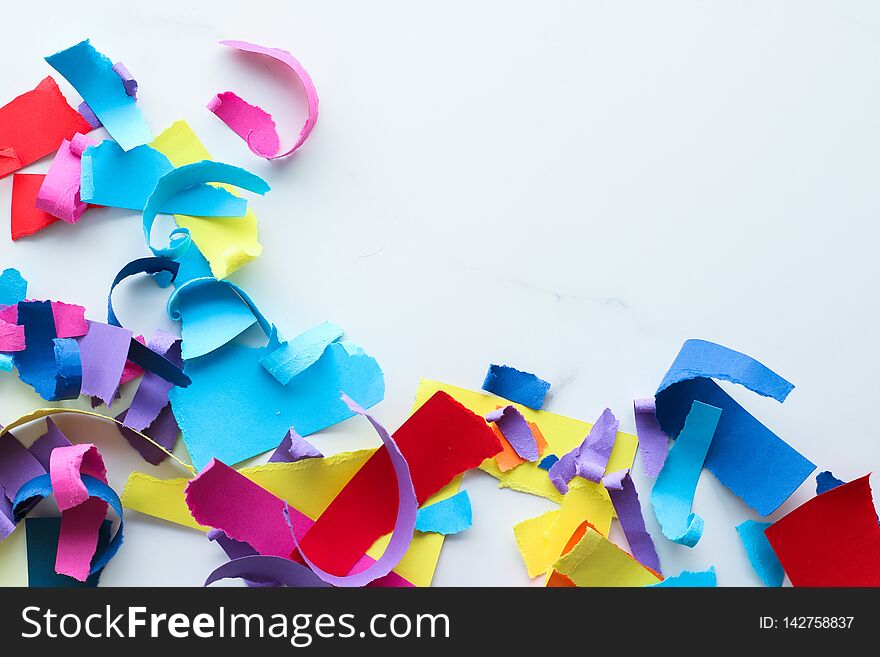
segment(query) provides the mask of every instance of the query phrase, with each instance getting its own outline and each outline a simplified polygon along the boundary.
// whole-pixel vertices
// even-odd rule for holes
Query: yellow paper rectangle
[[[565,555],[558,559],[553,568],[568,577],[577,587],[640,587],[657,583],[662,580],[613,543],[599,533],[587,526],[584,537]]]

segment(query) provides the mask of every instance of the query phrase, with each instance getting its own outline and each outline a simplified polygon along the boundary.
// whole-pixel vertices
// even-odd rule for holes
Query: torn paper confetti
[[[663,533],[670,541],[693,548],[703,535],[704,520],[691,510],[697,483],[720,418],[723,414],[721,410],[695,400],[683,427],[668,455],[664,466],[659,475],[652,491],[651,502]]]
[[[561,494],[565,494],[571,481],[576,475],[594,482],[599,482],[604,475],[611,455],[616,438],[619,422],[610,410],[606,408],[583,441],[579,446],[562,456],[549,470],[549,479]]]
[[[546,395],[552,385],[548,382],[531,373],[526,372],[504,365],[490,364],[489,368],[482,386],[483,390],[535,410],[539,410],[543,407]]]
[[[523,461],[536,462],[540,456],[537,442],[528,423],[519,411],[512,404],[486,414],[486,421],[495,424],[516,453]]]
[[[469,528],[472,524],[472,510],[470,500],[467,491],[461,491],[455,495],[440,502],[425,506],[419,509],[415,525],[416,530],[422,532],[433,532],[447,535],[459,533]]]
[[[81,183],[81,158],[70,140],[63,140],[45,177],[36,198],[36,207],[71,224],[76,223],[89,205],[81,199],[80,187]],[[88,137],[78,134],[73,137],[74,143],[78,144],[77,148],[94,143]]]

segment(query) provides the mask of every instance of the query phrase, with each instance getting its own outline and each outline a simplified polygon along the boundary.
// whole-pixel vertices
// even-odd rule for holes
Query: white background
[[[112,59],[124,61],[140,83],[140,104],[155,133],[185,117],[216,158],[255,171],[274,187],[267,197],[253,199],[265,253],[233,277],[288,335],[330,318],[378,359],[386,374],[387,396],[374,411],[392,429],[405,419],[420,376],[478,389],[489,362],[504,362],[537,373],[554,383],[549,409],[593,421],[607,404],[633,432],[631,399],[652,394],[685,338],[710,339],[757,357],[798,386],[784,406],[735,390],[748,409],[822,468],[848,479],[869,472],[880,462],[876,424],[878,186],[880,151],[880,6],[870,2],[524,2],[178,2],[6,2],[0,24],[0,100],[6,102],[52,72],[42,57],[87,37]],[[0,237],[0,267],[18,266],[30,282],[30,295],[79,303],[101,320],[109,281],[124,263],[147,254],[136,213],[94,209],[77,226],[57,225],[17,244]],[[437,585],[528,585],[511,526],[553,506],[545,500],[496,488],[494,480],[476,471],[464,479],[474,505],[474,528],[446,542],[435,579]],[[292,142],[305,115],[301,92],[274,67],[215,45],[222,38],[244,39],[290,50],[312,73],[322,102],[318,126],[300,153],[284,162],[262,162],[204,106],[216,92],[231,89],[275,114],[285,143]],[[103,574],[105,585],[198,585],[224,558],[202,535],[129,512],[124,548]],[[732,527],[755,514],[704,471],[693,508],[706,519],[706,535],[692,551],[664,540],[648,506],[646,516],[667,573],[715,564],[722,585],[758,585]],[[117,311],[139,333],[172,326],[162,316],[166,292],[145,281],[119,289]],[[314,439],[327,453],[376,444],[368,426],[351,421]],[[97,441],[108,458],[117,491],[132,468],[149,469],[108,433],[76,437]],[[12,375],[0,376],[0,422],[39,404]],[[22,581],[20,537],[0,547],[9,560],[0,569],[6,581]],[[8,236],[11,177],[0,181],[0,231]],[[773,518],[813,495],[812,477]],[[650,488],[636,465],[636,481],[646,502]],[[58,77],[74,106],[80,98]],[[75,434],[75,417],[59,423]],[[27,170],[46,171],[47,159]]]

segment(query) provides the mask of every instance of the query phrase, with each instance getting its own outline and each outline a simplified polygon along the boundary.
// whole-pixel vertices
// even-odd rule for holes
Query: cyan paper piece
[[[650,585],[650,587],[658,588],[679,587],[688,587],[692,588],[699,587],[717,587],[717,580],[715,568],[712,565],[708,570],[695,572],[693,571],[682,571],[679,575],[670,577],[656,584]]]
[[[651,501],[663,534],[672,541],[693,548],[702,536],[704,525],[702,518],[691,511],[696,486],[708,451],[722,413],[721,409],[694,401],[681,432],[669,452],[664,466],[657,479],[652,492]]]
[[[0,306],[7,306],[16,304],[26,298],[27,290],[27,282],[18,270],[13,268],[6,268],[0,275]]]
[[[291,340],[284,342],[276,349],[265,356],[261,362],[264,368],[277,380],[283,385],[288,384],[292,379],[306,370],[319,360],[328,346],[341,338],[344,332],[340,327],[329,321],[325,321],[305,331]]]
[[[227,184],[262,195],[270,190],[269,185],[261,178],[243,169],[219,162],[204,160],[173,169],[159,179],[143,210],[143,228],[145,241],[155,255],[164,257],[173,258],[180,256],[191,243],[189,228],[176,228],[171,234],[169,246],[165,248],[153,248],[151,240],[152,227],[158,213],[175,197],[191,187],[207,183],[216,183]]]
[[[761,395],[771,397],[781,402],[793,388],[792,384],[748,356],[713,343],[700,340],[687,340],[663,380],[656,394],[657,418],[663,431],[672,437],[679,433],[694,400],[719,408],[723,410],[705,465],[722,483],[761,515],[769,515],[797,489],[815,468],[813,464],[757,420],[720,388],[712,379],[720,379],[740,384]]]
[[[90,574],[98,573],[115,555],[124,540],[124,525],[122,505],[116,493],[106,484],[95,478],[88,475],[81,475],[81,479],[90,498],[97,498],[109,504],[115,511],[120,521],[115,532],[104,548],[96,551],[91,563]],[[45,474],[29,481],[20,488],[13,506],[16,521],[22,520],[34,506],[34,501],[42,500],[52,494],[53,490],[52,482],[49,474]]]
[[[257,321],[255,315],[235,292],[225,284],[188,286],[185,292],[178,298],[177,307],[181,322],[182,356],[186,361],[211,352],[235,338]],[[194,243],[179,257],[180,269],[174,284],[178,288],[192,280],[213,277],[208,263]]]
[[[268,462],[295,462],[309,458],[323,458],[323,454],[291,428],[287,433],[282,441],[270,457]]]
[[[783,568],[764,533],[765,529],[772,523],[765,523],[752,520],[747,520],[736,527],[751,566],[764,584],[769,587],[781,587],[785,576]]]
[[[174,168],[166,156],[146,144],[125,152],[116,142],[106,140],[99,144],[88,148],[82,154],[81,165],[82,172],[80,196],[82,201],[99,205],[142,211],[160,178]],[[161,206],[160,212],[167,214],[183,214],[197,216],[234,217],[243,216],[247,208],[247,201],[221,188],[203,184],[198,184],[183,190]]]
[[[845,483],[841,480],[837,478],[829,471],[822,471],[816,477],[816,496],[835,488]]]
[[[89,576],[84,583],[71,577],[55,572],[55,563],[61,525],[61,517],[37,517],[25,519],[27,552],[28,586],[32,588],[39,587],[97,587],[101,572],[97,571]],[[111,521],[105,519],[99,530],[96,552],[106,551],[110,538]]]
[[[268,348],[253,348],[237,345],[226,345],[200,358],[186,362],[184,371],[193,382],[188,388],[173,388],[168,395],[195,468],[202,469],[213,457],[230,465],[275,448],[279,439],[292,427],[301,435],[305,436],[352,417],[353,413],[339,397],[343,391],[364,407],[374,406],[384,397],[384,380],[377,362],[358,347],[344,341],[331,344],[318,362],[286,386],[282,386],[263,369],[260,363]]]
[[[619,422],[610,409],[606,408],[597,420],[584,440],[580,445],[564,455],[550,467],[549,474],[551,481],[560,493],[564,495],[568,492],[568,485],[575,476],[580,476],[596,483],[600,482],[605,472],[616,438]]]
[[[459,533],[469,528],[472,524],[472,508],[467,491],[463,490],[451,497],[419,509],[416,520],[415,529],[421,532],[431,532],[446,535]]]
[[[514,402],[539,411],[543,406],[546,395],[552,384],[531,373],[522,371],[506,365],[490,364],[489,368],[482,386],[483,390]]]
[[[113,70],[113,64],[110,59],[96,50],[87,39],[67,49],[46,57],[46,61],[70,82],[110,134],[125,151],[141,145],[151,142],[153,137],[134,99],[127,93],[121,77]]]
[[[56,338],[55,322],[50,301],[23,301],[18,304],[18,323],[25,327],[26,350],[15,352],[13,359],[21,380],[29,385],[47,401],[56,401],[62,399],[73,399],[79,396],[82,370],[78,347],[75,339],[62,339]]]

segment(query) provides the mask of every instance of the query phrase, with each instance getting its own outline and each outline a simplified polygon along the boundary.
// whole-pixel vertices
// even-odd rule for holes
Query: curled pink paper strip
[[[286,152],[280,153],[280,142],[272,116],[260,108],[246,102],[232,92],[225,92],[214,97],[207,107],[248,143],[249,148],[257,155],[268,160],[278,159],[291,155],[305,142],[317,122],[319,101],[316,89],[308,72],[289,52],[243,41],[227,40],[219,44],[243,51],[268,56],[287,65],[294,73],[301,83],[306,94],[308,106],[308,116],[295,144]]]
[[[83,474],[91,476],[107,484],[106,468],[99,452],[94,444],[79,444],[66,447],[57,447],[51,453],[49,463],[49,473],[57,503],[62,515],[55,567],[57,573],[67,575],[84,582],[90,574],[91,561],[97,548],[98,533],[106,515],[107,503],[99,498],[91,498],[82,479]]]
[[[344,393],[341,400],[354,412],[365,417],[375,429],[383,443],[391,460],[395,474],[398,492],[398,513],[389,543],[381,556],[362,570],[343,576],[334,575],[325,571],[316,565],[300,548],[297,531],[290,519],[290,508],[285,500],[284,513],[295,545],[304,562],[324,581],[339,587],[362,587],[381,577],[388,575],[401,560],[412,542],[418,509],[418,503],[408,464],[388,431],[371,415]]]
[[[38,192],[36,199],[36,207],[54,216],[72,224],[78,221],[89,205],[80,199],[81,160],[80,155],[75,152],[71,142],[65,139],[61,144]],[[81,148],[83,143],[94,144],[88,138],[78,134],[77,148]]]

